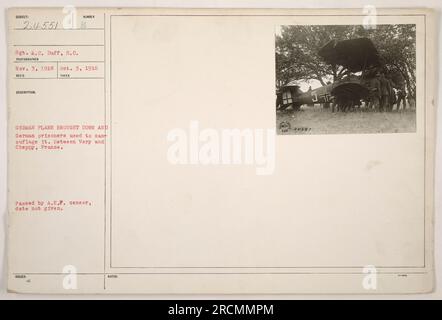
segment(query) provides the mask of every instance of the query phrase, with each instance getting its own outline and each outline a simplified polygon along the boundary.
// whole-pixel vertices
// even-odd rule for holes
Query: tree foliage
[[[348,74],[348,70],[340,66],[326,64],[318,54],[319,49],[332,40],[342,40],[366,37],[372,40],[380,55],[385,71],[403,79],[397,82],[404,82],[409,93],[415,94],[416,44],[416,32],[415,25],[403,24],[399,25],[378,25],[373,29],[366,29],[360,25],[299,25],[281,26],[281,32],[276,37],[276,70],[277,88],[294,80],[303,81],[317,80],[323,85],[328,81],[335,81]]]

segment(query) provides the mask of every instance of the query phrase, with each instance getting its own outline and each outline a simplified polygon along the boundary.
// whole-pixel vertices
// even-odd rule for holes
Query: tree
[[[317,80],[323,85],[328,81],[337,81],[350,72],[341,66],[326,64],[318,54],[319,50],[331,40],[342,40],[365,37],[370,38],[379,52],[383,66],[386,72],[399,74],[405,83],[408,92],[415,93],[416,46],[416,32],[415,25],[377,25],[375,29],[365,29],[360,25],[292,25],[281,27],[280,35],[276,35],[276,76],[278,88],[294,80],[302,81]]]

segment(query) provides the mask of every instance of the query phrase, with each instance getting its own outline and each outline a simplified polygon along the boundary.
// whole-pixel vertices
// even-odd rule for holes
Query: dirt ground
[[[303,106],[300,111],[286,110],[276,112],[276,127],[278,134],[334,134],[357,133],[398,133],[415,132],[416,128],[416,114],[415,109],[410,109],[388,112],[368,112],[363,110],[359,110],[346,112],[338,112],[332,113],[330,109],[325,109],[318,105],[313,106],[315,107]]]

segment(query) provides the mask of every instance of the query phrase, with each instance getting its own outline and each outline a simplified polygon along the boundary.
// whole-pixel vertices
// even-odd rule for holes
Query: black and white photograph
[[[377,133],[407,133],[416,131],[416,24],[385,24],[368,26],[360,25],[284,25],[276,27],[275,42],[276,82],[276,127],[279,135],[306,134],[354,134]]]
[[[380,0],[355,4],[354,0],[275,3],[253,0],[194,5],[162,0],[92,5],[89,0],[71,0],[65,4],[2,0],[0,55],[4,67],[0,86],[3,115],[3,155],[0,239],[0,299],[130,299],[165,300],[157,306],[160,317],[154,317],[155,307],[144,308],[151,319],[285,318],[298,310],[285,301],[300,299],[442,299],[442,288],[442,243],[441,202],[440,139],[442,114],[437,112],[442,92],[441,81],[440,0],[398,1],[387,6]]]

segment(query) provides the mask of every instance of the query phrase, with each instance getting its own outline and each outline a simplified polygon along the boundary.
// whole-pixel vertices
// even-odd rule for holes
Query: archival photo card
[[[344,293],[373,294],[430,292],[434,288],[433,246],[435,107],[435,17],[429,9],[380,9],[367,12],[361,9],[208,9],[68,8],[13,8],[8,13],[8,289],[13,292],[63,294],[245,294]]]

